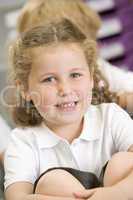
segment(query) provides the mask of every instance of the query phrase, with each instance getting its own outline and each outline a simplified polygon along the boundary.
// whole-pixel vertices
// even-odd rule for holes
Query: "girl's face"
[[[31,99],[39,112],[43,118],[48,127],[54,129],[54,127],[62,127],[68,125],[73,125],[77,126],[82,120],[83,116],[91,102],[92,93],[93,81],[90,75],[89,68],[83,51],[79,45],[75,44],[61,44],[57,46],[53,46],[38,48],[36,48],[33,53],[33,64],[29,78],[29,86],[28,93]]]

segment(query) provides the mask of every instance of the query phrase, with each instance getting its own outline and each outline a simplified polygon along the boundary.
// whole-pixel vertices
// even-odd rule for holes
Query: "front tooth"
[[[74,103],[69,103],[67,104],[61,104],[61,107],[64,108],[70,107],[74,106]]]

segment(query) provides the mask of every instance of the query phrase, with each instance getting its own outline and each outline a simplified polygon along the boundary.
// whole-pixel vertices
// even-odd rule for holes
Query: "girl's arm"
[[[105,177],[104,187],[100,188],[96,188],[91,190],[83,190],[77,193],[75,193],[75,197],[82,198],[89,200],[112,200],[116,199],[125,200],[132,200],[133,198],[133,154],[132,149],[133,151],[133,145],[129,148],[128,152],[120,152],[115,155],[109,163],[105,172]],[[91,193],[93,195],[90,197]]]
[[[8,187],[7,188],[5,191],[5,196],[6,200],[26,200],[26,199],[28,200],[28,198],[29,196],[29,199],[30,200],[30,196],[32,194],[33,186],[32,184],[24,182],[18,182],[13,184],[12,184]]]
[[[91,190],[92,191],[86,190],[75,193],[75,197],[78,198],[82,198],[88,200],[114,200],[115,199],[120,200],[132,200],[133,198],[133,171],[132,171],[129,176],[124,179],[117,184],[112,186],[108,187],[99,188]]]
[[[5,199],[8,200],[75,200],[75,198],[67,197],[49,196],[37,194],[32,194],[33,189],[33,185],[29,183],[23,182],[18,182],[16,183],[15,183],[11,185],[6,189],[5,194]],[[78,200],[83,200],[79,198]]]

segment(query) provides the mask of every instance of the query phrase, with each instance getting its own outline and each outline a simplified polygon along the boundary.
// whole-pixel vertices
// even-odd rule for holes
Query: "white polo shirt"
[[[115,152],[122,151],[126,151],[133,143],[133,122],[126,112],[119,107],[115,104],[100,104],[102,105],[95,106],[91,105],[85,115],[84,121],[83,130],[79,138],[72,140],[74,141],[70,144],[64,139],[61,138],[55,134],[43,124],[40,126],[32,128],[16,128],[12,133],[12,138],[9,146],[6,152],[5,157],[5,187],[6,187],[13,183],[20,181],[24,181],[29,182],[33,184],[39,175],[46,170],[53,167],[70,167],[81,170],[95,173],[99,178],[102,168]]]

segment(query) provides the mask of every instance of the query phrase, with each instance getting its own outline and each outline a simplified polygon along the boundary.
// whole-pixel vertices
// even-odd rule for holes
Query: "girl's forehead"
[[[66,69],[77,66],[83,66],[87,65],[86,59],[82,49],[81,48],[78,44],[60,44],[58,45],[52,45],[45,47],[41,47],[34,49],[33,62],[33,67],[37,70],[41,69],[42,71],[42,68],[46,70],[47,68],[49,71],[50,67],[52,69],[54,65],[54,68],[66,68]]]
[[[39,56],[41,55],[39,54],[45,54],[43,55],[50,53],[60,52],[60,50],[64,49],[65,51],[65,48],[68,52],[70,48],[70,51],[81,52],[83,53],[83,49],[81,48],[80,44],[72,42],[70,43],[71,42],[66,42],[64,43],[56,43],[47,45],[43,45],[38,47],[33,48],[32,51],[32,55],[36,57]]]

